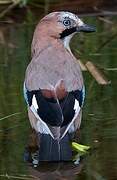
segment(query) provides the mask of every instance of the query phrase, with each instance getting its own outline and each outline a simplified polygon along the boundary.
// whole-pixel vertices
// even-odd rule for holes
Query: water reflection
[[[60,180],[68,179],[73,180],[71,179],[76,179],[79,173],[80,173],[83,166],[83,162],[78,166],[74,166],[73,163],[58,163],[60,164],[52,163],[47,164],[43,163],[41,165],[39,169],[38,167],[38,170],[33,169],[35,168],[29,167],[29,173],[34,175],[35,176],[40,178],[41,179],[62,179]]]
[[[29,124],[26,111],[26,107],[24,103],[22,92],[22,87],[25,69],[30,59],[30,45],[32,37],[32,33],[36,23],[38,20],[34,18],[33,14],[29,14],[26,18],[25,23],[1,24],[0,37],[0,118],[13,114],[11,116],[0,120],[0,174],[3,175],[7,174],[10,175],[15,176],[19,175],[24,178],[33,179],[39,177],[42,179],[82,179],[111,180],[117,179],[117,147],[116,143],[117,131],[117,112],[116,108],[117,102],[117,83],[116,79],[117,75],[116,67],[117,49],[116,45],[117,41],[117,24],[116,17],[111,17],[105,18],[112,23],[109,23],[97,17],[92,17],[84,18],[85,22],[96,25],[97,29],[97,33],[88,35],[86,34],[81,34],[74,37],[71,44],[72,50],[76,56],[81,58],[84,63],[88,60],[90,60],[98,65],[105,73],[107,77],[111,80],[111,84],[107,86],[102,86],[98,85],[88,72],[83,72],[85,80],[87,94],[85,104],[82,124],[81,129],[81,143],[88,144],[92,147],[92,152],[84,158],[80,165],[77,167],[70,163],[66,164],[42,165],[36,170],[29,166],[23,162],[23,155],[25,144],[27,140],[29,129]],[[0,179],[5,179],[2,175]],[[111,67],[110,71],[107,70]],[[15,179],[13,176],[11,179]]]

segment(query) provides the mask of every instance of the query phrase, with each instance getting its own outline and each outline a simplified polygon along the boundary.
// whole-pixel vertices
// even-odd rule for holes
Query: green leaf
[[[75,151],[85,153],[88,152],[86,151],[90,149],[90,146],[82,145],[75,142],[72,142],[72,147]]]

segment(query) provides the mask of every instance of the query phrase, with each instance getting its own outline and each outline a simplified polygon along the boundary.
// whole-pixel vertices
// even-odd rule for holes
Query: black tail
[[[68,161],[72,160],[72,151],[70,143],[70,139],[69,134],[66,134],[62,139],[58,140],[54,140],[50,135],[46,134],[38,134],[40,140],[39,155],[39,161]]]

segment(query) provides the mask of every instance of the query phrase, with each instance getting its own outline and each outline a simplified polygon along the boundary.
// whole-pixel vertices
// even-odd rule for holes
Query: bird
[[[64,11],[59,11],[57,12],[52,12],[47,15],[40,20],[35,29],[32,41],[31,48],[31,60],[26,70],[24,84],[24,97],[27,104],[28,110],[28,115],[30,123],[32,128],[35,132],[37,136],[38,152],[38,162],[43,161],[72,161],[72,151],[71,144],[72,140],[80,127],[82,116],[82,110],[85,97],[85,89],[84,82],[81,69],[79,64],[72,52],[69,44],[71,39],[76,33],[85,32],[95,32],[95,27],[88,25],[81,20],[76,14],[70,12]]]

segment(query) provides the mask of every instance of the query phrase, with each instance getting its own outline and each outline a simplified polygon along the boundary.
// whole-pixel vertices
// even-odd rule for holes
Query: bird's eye
[[[66,18],[63,22],[64,25],[66,26],[70,26],[71,24],[71,22],[68,18],[66,21]]]

